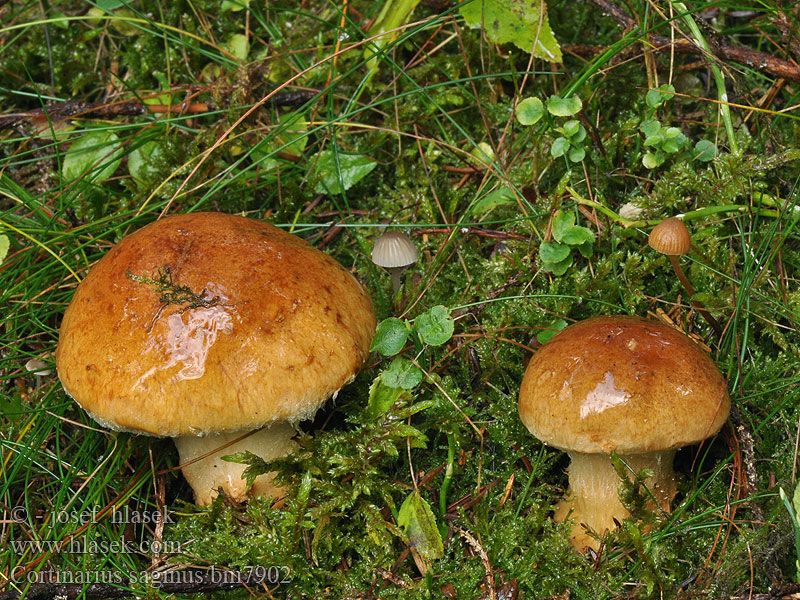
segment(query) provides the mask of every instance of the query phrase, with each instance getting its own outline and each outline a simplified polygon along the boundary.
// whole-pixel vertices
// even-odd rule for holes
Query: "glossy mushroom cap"
[[[666,325],[638,317],[622,316],[590,318],[569,326],[553,337],[536,352],[526,370],[520,392],[519,411],[523,422],[533,435],[545,443],[564,450],[590,454],[636,454],[673,449],[699,442],[717,432],[727,420],[730,404],[725,380],[709,356],[687,336]]]
[[[674,217],[670,217],[655,226],[649,235],[648,242],[651,247],[658,252],[665,255],[674,256],[686,254],[689,250],[691,246],[691,237],[687,228],[681,219]]]
[[[279,421],[295,422],[312,416],[321,404],[353,378],[366,359],[376,324],[371,301],[355,278],[338,263],[303,240],[262,222],[219,213],[197,213],[163,218],[124,238],[94,266],[78,288],[63,318],[56,356],[58,374],[67,392],[99,422],[110,428],[162,436],[194,435],[251,430]]]
[[[379,237],[374,246],[371,257],[373,263],[384,268],[396,268],[405,267],[414,263],[418,260],[418,252],[412,240],[405,234],[398,231],[388,231]]]

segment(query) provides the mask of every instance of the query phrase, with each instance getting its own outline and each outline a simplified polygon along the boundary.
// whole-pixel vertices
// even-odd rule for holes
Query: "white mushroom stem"
[[[402,274],[407,267],[387,267],[386,269],[390,274],[392,279],[393,287],[393,293],[396,295],[400,288],[402,284]]]
[[[279,422],[269,427],[265,427],[230,445],[225,446],[232,441],[242,437],[247,432],[239,432],[212,434],[203,437],[193,436],[181,436],[174,439],[179,453],[182,472],[194,491],[196,505],[208,505],[217,495],[220,488],[228,496],[239,502],[244,501],[248,496],[265,495],[276,497],[282,495],[282,489],[272,484],[273,474],[269,473],[257,477],[252,488],[248,489],[246,480],[241,477],[247,465],[222,460],[222,457],[240,452],[249,451],[267,461],[273,460],[287,455],[297,446],[292,439],[296,431],[289,423]],[[207,454],[205,458],[194,460]]]
[[[569,488],[566,499],[557,505],[555,519],[562,522],[568,518],[576,521],[570,536],[570,543],[579,551],[587,547],[598,549],[599,541],[587,534],[587,528],[600,536],[616,527],[614,520],[621,522],[630,514],[619,499],[620,478],[615,469],[609,455],[570,452],[571,463],[569,469]],[[619,456],[635,473],[647,468],[653,471],[654,476],[645,480],[657,503],[664,510],[669,512],[670,504],[676,493],[675,476],[673,465],[676,450]]]

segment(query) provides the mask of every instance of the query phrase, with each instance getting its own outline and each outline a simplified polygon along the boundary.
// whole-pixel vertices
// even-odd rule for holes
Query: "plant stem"
[[[731,151],[735,155],[740,155],[740,151],[737,144],[730,114],[730,111],[724,77],[721,70],[717,64],[711,60],[710,65],[714,78],[720,103],[719,108],[722,119],[725,126]],[[684,21],[690,29],[695,42],[703,51],[707,55],[715,60],[710,47],[695,21],[684,4],[681,2],[675,2],[674,6],[681,14]]]
[[[448,454],[444,480],[443,480],[439,496],[440,508],[441,515],[444,516],[447,511],[447,492],[450,486],[452,479],[454,467],[455,443],[453,432],[448,433]]]

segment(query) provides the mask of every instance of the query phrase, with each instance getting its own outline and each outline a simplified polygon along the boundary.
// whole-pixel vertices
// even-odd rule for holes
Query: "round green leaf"
[[[570,256],[571,249],[568,245],[548,242],[544,242],[540,245],[539,254],[543,262],[548,263],[557,263],[564,260]]]
[[[116,170],[122,160],[122,147],[118,144],[119,138],[114,132],[97,130],[87,132],[71,144],[64,158],[62,165],[62,172],[65,179],[71,181],[83,176],[85,180],[98,182],[108,179]]]
[[[568,151],[569,147],[569,141],[564,137],[558,137],[553,143],[550,150],[551,155],[555,158],[561,157]]]
[[[451,338],[454,330],[454,321],[447,307],[439,305],[422,314],[415,319],[414,328],[419,336],[421,341],[432,346],[438,346],[443,344]]]
[[[544,270],[553,274],[553,275],[560,276],[564,274],[572,263],[572,256],[570,255],[561,261],[557,262],[551,262],[543,261],[542,266]]]
[[[384,384],[392,388],[411,389],[415,387],[422,381],[423,375],[421,370],[415,366],[410,360],[400,357],[395,357],[388,368],[381,373],[381,379]]]
[[[642,161],[644,166],[649,169],[653,169],[663,164],[664,160],[664,155],[659,150],[655,153],[648,153],[643,156]]]
[[[562,98],[556,95],[552,95],[548,100],[546,105],[549,112],[554,116],[565,117],[571,116],[576,114],[582,109],[582,100],[577,96],[571,96],[567,98]]]
[[[661,123],[657,120],[650,120],[643,123],[639,128],[646,137],[650,137],[657,134],[661,129]]]
[[[539,98],[531,97],[523,100],[517,105],[516,112],[516,116],[519,123],[525,126],[529,126],[534,124],[540,120],[544,112],[544,107],[543,103]]]
[[[585,157],[586,153],[584,148],[579,147],[575,147],[577,148],[572,148],[569,152],[568,157],[571,162],[578,162],[582,161]]]
[[[707,162],[713,160],[716,154],[716,147],[714,143],[707,140],[699,140],[694,147],[694,158],[703,162]]]
[[[406,322],[398,318],[392,317],[380,322],[377,327],[370,350],[376,351],[385,356],[391,356],[401,351],[405,345],[409,334],[409,329]]]

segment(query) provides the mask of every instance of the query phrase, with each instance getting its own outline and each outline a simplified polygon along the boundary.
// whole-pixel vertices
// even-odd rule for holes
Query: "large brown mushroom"
[[[648,467],[655,474],[646,482],[660,508],[668,512],[676,490],[673,459],[678,448],[699,442],[715,434],[728,418],[730,403],[726,382],[710,357],[687,336],[667,325],[637,317],[611,316],[587,319],[565,328],[540,348],[528,364],[520,390],[519,407],[521,419],[534,436],[543,442],[568,452],[571,459],[567,498],[557,507],[556,518],[561,521],[570,516],[576,521],[569,540],[578,549],[599,546],[595,535],[600,536],[630,515],[619,499],[620,480],[610,456],[613,451],[636,473]]]
[[[185,476],[194,489],[197,504],[208,504],[220,488],[239,501],[249,493],[241,476],[244,465],[221,460],[221,456],[247,450],[269,461],[290,453],[295,422],[312,417],[319,407],[353,378],[366,359],[376,324],[371,301],[355,278],[338,263],[303,240],[262,222],[219,213],[197,213],[163,218],[126,237],[98,262],[79,286],[63,318],[56,358],[58,373],[66,391],[97,421],[112,429],[175,438]],[[275,493],[268,476],[260,476],[251,493]],[[259,430],[238,442],[227,445],[255,430]]]

